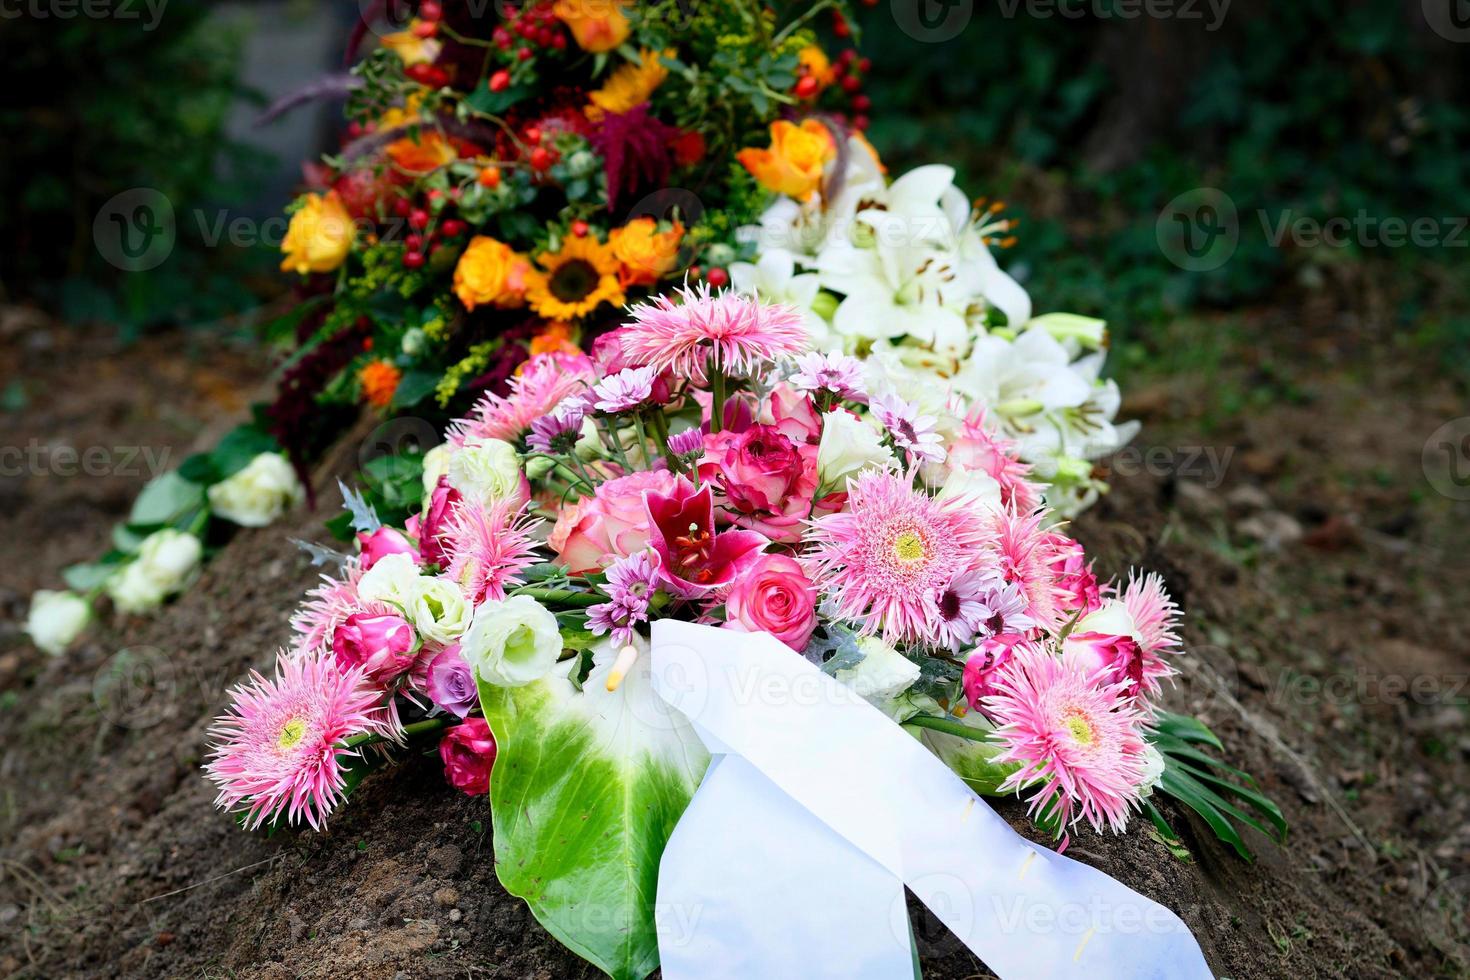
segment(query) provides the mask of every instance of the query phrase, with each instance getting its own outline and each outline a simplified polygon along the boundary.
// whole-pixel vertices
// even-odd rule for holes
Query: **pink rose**
[[[386,685],[409,669],[415,660],[417,638],[411,625],[399,615],[357,613],[350,616],[333,631],[332,643],[336,664],[345,671],[360,666],[375,683]]]
[[[457,789],[471,796],[488,794],[492,769],[497,749],[493,735],[487,722],[483,718],[473,717],[448,730],[440,741],[440,755],[445,767],[445,779]]]
[[[726,598],[727,628],[748,632],[768,632],[799,653],[804,649],[817,625],[815,588],[798,563],[789,556],[772,554],[762,556],[735,584]]]
[[[1140,692],[1143,679],[1143,650],[1132,636],[1091,631],[1071,633],[1063,642],[1063,655],[1081,665],[1092,678],[1105,684],[1124,684],[1129,694]]]
[[[423,515],[417,522],[419,549],[423,562],[443,567],[449,563],[442,536],[453,513],[454,506],[462,499],[460,493],[448,484],[448,476],[442,476],[432,492]]]
[[[650,521],[643,497],[646,492],[666,494],[673,491],[675,476],[665,469],[636,472],[601,483],[592,498],[583,498],[574,505],[562,509],[548,543],[573,574],[595,571],[646,547],[650,536]]]
[[[998,633],[986,638],[977,645],[963,670],[962,683],[966,698],[972,708],[983,711],[983,699],[1000,693],[995,682],[1000,674],[1014,657],[1017,647],[1025,643],[1025,637],[1016,633]]]
[[[772,425],[795,443],[816,445],[820,439],[822,428],[821,418],[813,401],[808,395],[783,382],[774,387],[762,409],[760,421]]]
[[[1047,536],[1054,553],[1048,563],[1056,579],[1056,589],[1065,594],[1062,606],[1070,613],[1089,614],[1102,606],[1101,594],[1098,582],[1087,561],[1083,547],[1080,543],[1059,532],[1052,532]]]
[[[399,553],[408,554],[416,563],[420,561],[419,552],[403,532],[387,526],[383,526],[372,532],[358,532],[357,539],[360,551],[361,566],[364,571],[371,568],[378,560],[390,554]]]
[[[701,477],[718,485],[725,495],[724,507],[732,523],[763,533],[774,541],[788,543],[799,541],[818,485],[816,446],[796,443],[772,425],[754,425],[739,433],[723,432],[706,437],[706,453],[700,465]]]

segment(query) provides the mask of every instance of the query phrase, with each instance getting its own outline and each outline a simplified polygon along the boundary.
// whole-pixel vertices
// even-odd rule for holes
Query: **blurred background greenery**
[[[872,139],[895,174],[921,162],[952,162],[966,192],[1004,200],[1021,225],[1006,260],[1045,309],[1102,315],[1112,323],[1125,366],[1179,344],[1176,324],[1184,314],[1281,302],[1283,295],[1339,295],[1342,304],[1381,302],[1394,329],[1452,357],[1470,357],[1465,276],[1470,232],[1451,227],[1470,212],[1469,43],[1452,41],[1430,23],[1433,0],[1298,0],[1290,5],[1256,0],[1182,0],[1157,7],[1169,16],[1140,16],[1141,0],[890,0],[858,8],[862,52],[873,60],[863,91],[871,98]],[[40,302],[70,320],[102,319],[133,333],[157,323],[203,323],[251,307],[275,287],[273,243],[213,245],[193,212],[266,214],[325,141],[329,124],[316,117],[317,136],[271,146],[247,121],[271,96],[334,65],[356,6],[343,0],[312,47],[280,48],[300,3],[171,1],[150,28],[140,19],[7,18],[0,33],[0,58],[8,82],[0,99],[5,161],[0,183],[0,299]],[[156,188],[177,204],[179,241],[168,261],[148,272],[124,273],[99,256],[90,229],[99,207],[117,192],[139,186]],[[1239,244],[1230,260],[1209,271],[1186,271],[1168,259],[1155,226],[1171,199],[1202,186],[1222,190],[1239,210]],[[1354,234],[1341,246],[1270,241],[1281,220],[1434,218],[1446,240],[1432,246],[1382,247]],[[1225,340],[1194,337],[1184,353],[1206,360]],[[240,76],[247,60],[257,62],[252,79]]]

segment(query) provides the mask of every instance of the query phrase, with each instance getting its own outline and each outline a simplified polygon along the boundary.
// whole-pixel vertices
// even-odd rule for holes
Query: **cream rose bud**
[[[510,443],[495,439],[472,439],[450,457],[448,471],[450,485],[465,496],[483,501],[498,499],[514,499],[525,496],[525,480],[517,451]]]
[[[152,534],[143,541],[133,565],[138,567],[167,594],[179,591],[199,566],[203,550],[202,543],[194,535],[174,529],[165,528]]]
[[[420,577],[418,566],[410,554],[398,552],[380,557],[362,576],[358,583],[358,595],[364,602],[385,602],[406,609],[415,591]]]
[[[476,608],[471,624],[460,640],[461,654],[480,680],[489,684],[510,687],[526,685],[546,675],[556,663],[562,651],[562,641],[557,622],[553,614],[537,601],[527,596],[516,596],[503,601],[487,601]]]
[[[90,606],[85,599],[69,591],[38,590],[32,597],[25,628],[36,647],[53,656],[63,653],[74,641],[90,620],[91,612]]]
[[[281,453],[267,452],[255,456],[245,467],[226,479],[209,487],[208,496],[212,510],[218,516],[245,527],[262,527],[270,524],[304,499],[304,489],[287,459]]]
[[[869,701],[886,701],[906,691],[920,676],[919,666],[876,637],[858,637],[857,644],[864,657],[854,667],[837,670],[835,678]]]
[[[434,446],[424,453],[422,464],[422,483],[426,502],[441,478],[448,472],[449,462],[454,450],[449,444],[445,443]]]
[[[105,589],[116,608],[123,612],[132,614],[148,612],[161,604],[167,594],[163,588],[151,578],[139,562],[134,560],[112,575],[105,584]]]
[[[1147,798],[1162,779],[1165,770],[1166,762],[1161,752],[1151,743],[1145,743],[1144,756],[1145,761],[1143,779],[1140,788],[1140,794],[1142,798]]]
[[[450,579],[420,576],[411,585],[402,607],[420,636],[444,644],[456,641],[469,625],[473,610],[457,584]]]
[[[823,417],[823,426],[818,449],[818,471],[820,483],[826,486],[835,485],[865,469],[895,465],[895,458],[882,441],[882,434],[872,425],[841,409],[826,413]]]

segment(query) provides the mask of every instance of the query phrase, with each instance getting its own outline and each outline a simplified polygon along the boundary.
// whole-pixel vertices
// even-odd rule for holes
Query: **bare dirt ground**
[[[1193,662],[1174,695],[1175,707],[1199,712],[1226,742],[1229,761],[1256,774],[1293,825],[1286,849],[1254,836],[1255,864],[1242,862],[1176,809],[1165,807],[1194,856],[1181,861],[1139,822],[1125,839],[1080,835],[1069,851],[1180,912],[1194,928],[1217,974],[1234,978],[1462,976],[1470,965],[1464,901],[1470,894],[1470,642],[1462,610],[1470,582],[1470,505],[1449,500],[1427,483],[1420,458],[1428,434],[1468,409],[1437,368],[1372,349],[1296,344],[1287,313],[1252,317],[1249,352],[1216,371],[1151,383],[1129,380],[1130,413],[1146,420],[1134,453],[1115,462],[1114,491],[1076,526],[1107,574],[1141,566],[1161,570],[1185,608]],[[369,778],[325,834],[246,835],[213,809],[200,769],[208,723],[247,668],[264,668],[287,635],[286,615],[315,574],[289,537],[323,538],[320,514],[301,513],[274,528],[237,534],[191,592],[155,619],[107,621],[70,654],[53,660],[33,650],[17,632],[25,594],[98,549],[143,479],[39,475],[0,478],[0,760],[0,977],[569,978],[595,975],[541,931],[524,907],[495,884],[487,808],[445,786],[436,757],[416,758]],[[257,361],[173,335],[121,352],[97,336],[35,326],[0,334],[4,363],[17,365],[29,398],[4,413],[4,443],[179,445],[238,411],[265,371]],[[916,921],[927,977],[952,980],[990,974],[922,913]],[[355,455],[350,445],[323,472],[344,471]],[[1023,829],[1021,809],[1004,802],[999,809]],[[1232,408],[1228,392],[1265,394]]]

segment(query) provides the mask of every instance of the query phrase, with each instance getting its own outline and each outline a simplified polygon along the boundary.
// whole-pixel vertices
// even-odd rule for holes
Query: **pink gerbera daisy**
[[[1001,791],[1034,789],[1029,811],[1055,817],[1063,830],[1084,819],[1098,832],[1106,826],[1119,833],[1125,828],[1130,808],[1137,805],[1146,776],[1144,717],[1123,692],[1123,685],[1096,685],[1083,667],[1038,648],[1018,646],[1010,663],[993,682],[998,693],[984,699],[984,711],[995,721],[1002,751],[993,761],[998,764],[1018,763],[1022,766],[999,787]]]
[[[508,395],[486,395],[476,404],[468,418],[455,421],[445,434],[451,445],[460,446],[475,438],[514,441],[527,431],[537,419],[549,414],[568,396],[583,391],[597,376],[596,364],[587,356],[559,353],[548,353],[535,356],[525,363],[519,375],[510,380]]]
[[[1120,599],[1133,620],[1141,648],[1141,691],[1151,698],[1161,691],[1161,681],[1173,674],[1174,670],[1163,657],[1180,653],[1181,640],[1177,632],[1181,611],[1165,588],[1161,577],[1156,573],[1149,573],[1141,577],[1133,574]]]
[[[940,645],[943,641],[937,602],[958,573],[978,567],[987,538],[980,516],[960,502],[940,500],[913,490],[906,478],[886,471],[867,471],[850,483],[847,510],[820,518],[812,524],[810,558],[817,587],[833,605],[839,617],[860,623],[864,633],[881,631],[886,642],[908,641]]]
[[[689,378],[699,385],[707,382],[707,368],[711,362],[725,375],[752,375],[761,364],[807,349],[807,334],[801,314],[789,306],[764,304],[732,292],[712,293],[707,282],[695,288],[676,289],[677,301],[665,294],[629,309],[633,321],[617,331],[625,357],[635,364],[650,366],[661,372],[671,369],[676,376]]]
[[[302,652],[316,651],[329,648],[338,627],[354,614],[375,615],[391,614],[395,611],[382,603],[363,602],[358,595],[358,583],[364,573],[359,558],[354,556],[344,561],[341,578],[321,577],[322,584],[308,591],[306,597],[291,619],[291,626],[298,636],[296,648]]]
[[[509,587],[522,584],[521,573],[537,561],[532,533],[539,521],[527,517],[525,509],[505,499],[495,499],[487,503],[463,502],[455,506],[443,535],[448,559],[444,574],[459,584],[468,599],[477,604],[488,599],[503,600]]]
[[[341,745],[348,736],[384,731],[383,694],[368,681],[360,668],[341,672],[328,654],[278,655],[277,676],[270,680],[253,671],[249,680],[232,691],[232,705],[210,730],[212,742],[211,760],[205,767],[208,777],[220,787],[215,804],[229,811],[242,810],[246,829],[255,829],[267,820],[284,819],[293,825],[303,819],[317,830],[344,795],[346,762],[359,754]]]

